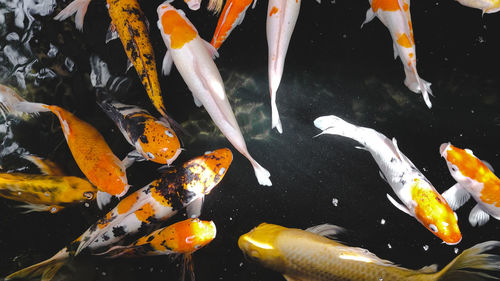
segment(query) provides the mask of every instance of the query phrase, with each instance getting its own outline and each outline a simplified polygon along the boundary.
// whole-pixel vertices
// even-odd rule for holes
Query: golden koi
[[[95,187],[87,181],[77,177],[69,176],[43,175],[16,173],[0,173],[0,196],[9,199],[26,203],[26,205],[19,206],[28,210],[25,213],[36,211],[48,211],[51,213],[55,213],[69,205],[94,199],[97,191]]]
[[[28,102],[24,101],[17,101],[9,106],[17,111],[29,113],[51,111],[58,117],[66,140],[75,161],[88,180],[99,189],[97,197],[97,202],[100,207],[109,202],[109,195],[120,197],[126,194],[129,187],[123,163],[115,156],[103,137],[94,127],[59,106]]]
[[[233,29],[238,25],[242,23],[246,12],[253,0],[227,0],[218,21],[217,26],[210,44],[217,49],[219,49],[223,43],[229,36]],[[257,1],[254,1],[254,8]]]
[[[394,191],[403,204],[399,203],[388,194],[387,196],[391,203],[400,210],[415,218],[425,227],[444,242],[450,245],[458,244],[462,238],[457,221],[457,216],[449,206],[446,201],[436,190],[430,182],[399,149],[395,139],[391,140],[382,134],[370,128],[356,126],[345,121],[338,117],[332,115],[317,118],[314,122],[315,126],[323,131],[321,134],[330,134],[342,136],[353,139],[363,145],[362,149],[368,150],[378,165],[384,178]]]
[[[500,0],[457,0],[459,3],[465,6],[479,9],[483,11],[483,15],[485,13],[494,13],[500,11]]]
[[[412,270],[397,266],[391,262],[380,258],[366,249],[346,246],[336,241],[326,238],[330,237],[334,238],[342,229],[336,226],[326,224],[313,227],[304,230],[292,228],[286,228],[278,225],[263,223],[238,239],[238,246],[247,257],[266,267],[279,272],[288,280],[328,281],[332,280],[355,281],[369,281],[376,280],[393,281],[410,280],[414,281],[463,280],[477,280],[485,278],[496,278],[484,272],[470,271],[470,269],[477,270],[500,271],[500,256],[492,254],[483,253],[500,246],[500,242],[496,241],[483,242],[465,250],[440,271],[437,271],[437,266],[428,266],[418,270]]]
[[[160,114],[165,116],[166,112],[162,96],[157,72],[155,56],[149,36],[149,32],[146,23],[147,20],[143,13],[137,0],[107,0],[108,10],[111,20],[110,33],[117,32],[128,58],[133,65],[151,101]],[[75,0],[58,14],[53,19],[62,21],[76,13],[75,22],[78,29],[82,30],[83,26],[83,21],[88,5],[91,0]],[[107,34],[107,38],[114,38],[114,35]]]
[[[470,149],[459,149],[449,143],[445,143],[440,146],[441,156],[445,158],[451,175],[458,182],[442,194],[453,209],[455,210],[462,206],[472,196],[477,203],[469,215],[469,221],[472,226],[483,225],[487,222],[491,216],[500,221],[500,180],[492,171],[489,165],[477,158]]]
[[[384,25],[388,28],[393,40],[394,54],[395,60],[399,54],[406,76],[404,83],[409,89],[415,93],[421,93],[427,106],[431,109],[432,105],[428,95],[433,93],[430,88],[431,84],[419,77],[416,67],[416,57],[415,44],[411,19],[410,8],[410,0],[369,0],[371,5],[366,14],[366,18],[362,26],[371,21],[376,15]]]
[[[232,161],[232,154],[229,149],[224,148],[210,152],[186,162],[181,167],[169,171],[156,180],[126,197],[112,210],[90,227],[79,237],[52,257],[44,261],[26,268],[7,276],[4,280],[17,279],[21,278],[28,279],[42,275],[45,281],[52,279],[60,267],[65,264],[68,258],[78,255],[86,249],[93,253],[102,253],[102,249],[106,249],[132,234],[139,232],[158,222],[166,220],[174,215],[180,210],[203,199],[222,179],[226,173]],[[178,249],[185,247],[179,244]]]

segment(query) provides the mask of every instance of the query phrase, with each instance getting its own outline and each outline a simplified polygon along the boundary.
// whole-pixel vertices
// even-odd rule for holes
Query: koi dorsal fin
[[[323,236],[329,238],[335,239],[337,235],[343,232],[345,232],[345,229],[341,227],[335,225],[327,224],[320,224],[322,225],[313,226],[306,229],[304,230],[321,236]]]

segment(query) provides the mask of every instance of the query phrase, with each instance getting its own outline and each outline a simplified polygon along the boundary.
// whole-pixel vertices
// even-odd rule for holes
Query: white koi
[[[253,159],[248,151],[243,137],[226,95],[223,82],[219,72],[213,60],[213,56],[218,56],[215,48],[206,41],[200,38],[196,29],[181,10],[177,10],[166,1],[157,8],[159,20],[158,25],[168,50],[163,61],[163,74],[169,74],[173,62],[192,93],[197,106],[203,105],[216,125],[236,149],[248,159],[253,167],[259,184],[271,186],[270,173]]]
[[[456,215],[448,205],[446,201],[435,189],[429,181],[399,149],[395,139],[391,140],[382,134],[370,128],[356,126],[345,121],[338,117],[332,115],[317,118],[314,122],[315,126],[324,131],[319,135],[326,134],[338,135],[350,138],[362,144],[361,148],[366,150],[370,153],[377,163],[384,178],[394,191],[403,204],[399,203],[389,195],[387,195],[392,204],[402,211],[414,217],[423,225],[434,234],[446,243],[451,245],[459,243],[462,237],[458,227]]]
[[[301,0],[269,0],[267,15],[266,30],[268,45],[268,67],[269,87],[271,98],[272,122],[272,128],[276,128],[280,134],[282,132],[282,126],[276,103],[276,93],[280,84],[284,67],[285,59],[289,44],[299,13]]]
[[[460,4],[468,7],[475,8],[479,9],[483,11],[483,15],[485,13],[494,13],[500,11],[500,0],[457,0]]]

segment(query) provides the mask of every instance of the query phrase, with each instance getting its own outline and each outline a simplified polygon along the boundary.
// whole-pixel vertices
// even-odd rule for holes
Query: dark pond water
[[[439,144],[450,141],[457,146],[470,149],[494,167],[500,167],[500,81],[499,76],[500,14],[481,15],[480,11],[464,7],[453,1],[413,1],[411,9],[416,42],[419,75],[433,84],[432,110],[428,109],[420,96],[409,91],[403,84],[404,74],[400,60],[393,60],[392,43],[388,31],[378,19],[359,29],[369,5],[367,1],[338,0],[319,3],[304,0],[288,52],[283,78],[278,93],[278,102],[284,130],[282,135],[271,129],[267,73],[267,46],[265,34],[266,1],[259,1],[255,10],[248,9],[243,25],[236,28],[220,50],[220,57],[216,62],[224,80],[227,93],[251,153],[271,173],[272,187],[259,186],[247,160],[237,153],[220,133],[204,110],[195,107],[190,93],[176,69],[169,77],[161,79],[164,101],[172,117],[184,126],[192,136],[183,136],[185,151],[178,157],[177,164],[215,148],[228,147],[233,150],[234,160],[225,178],[206,199],[202,218],[215,221],[218,230],[216,240],[194,255],[197,280],[282,280],[279,275],[245,259],[236,245],[238,237],[263,221],[301,229],[326,222],[350,229],[343,241],[368,249],[383,258],[409,268],[416,268],[435,263],[444,266],[460,251],[480,242],[499,238],[500,222],[493,219],[485,226],[473,228],[466,221],[473,204],[471,200],[457,212],[464,241],[455,246],[445,245],[415,220],[392,206],[385,197],[393,190],[378,176],[378,167],[369,153],[354,148],[356,143],[344,138],[329,136],[313,138],[318,132],[311,122],[318,116],[334,114],[359,125],[373,128],[390,137],[396,137],[400,148],[441,192],[455,183],[439,153]],[[50,19],[56,14],[36,15],[29,29],[25,18],[23,28],[16,26],[13,6],[20,4],[15,0],[0,0],[3,22],[0,28],[0,81],[19,90],[28,100],[61,105],[100,130],[119,159],[132,150],[115,126],[95,104],[95,95],[89,80],[89,54],[96,53],[107,61],[112,73],[129,77],[133,86],[119,98],[125,103],[134,103],[155,113],[133,69],[125,74],[126,57],[120,42],[116,40],[106,45],[104,40],[109,21],[104,1],[94,0],[89,6],[83,33],[76,31],[72,20],[57,22]],[[46,259],[77,237],[103,214],[95,205],[69,208],[55,215],[43,213],[21,214],[13,201],[0,199],[0,277]],[[62,165],[68,174],[83,176],[74,162],[55,117],[49,113],[35,119],[23,120],[10,117],[3,121],[2,130],[1,164],[4,170],[22,169],[28,164],[17,159],[20,153],[28,152],[49,158]],[[178,280],[178,263],[165,257],[111,260],[86,256],[77,259],[59,272],[55,280]],[[217,18],[203,8],[194,13],[178,0],[173,5],[183,9],[205,39],[211,39]],[[140,162],[128,170],[129,182],[139,188],[157,176],[155,164]],[[158,62],[166,50],[158,30],[151,23],[151,35]],[[156,23],[156,7],[163,1],[149,0],[139,1],[150,22]],[[70,2],[57,2],[57,11]],[[15,67],[9,57],[18,59]]]

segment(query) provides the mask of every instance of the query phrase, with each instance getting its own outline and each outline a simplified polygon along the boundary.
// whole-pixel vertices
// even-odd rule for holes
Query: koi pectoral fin
[[[392,197],[388,194],[386,194],[387,197],[392,204],[397,208],[407,214],[411,216],[413,216],[412,215],[407,207],[399,203]]]
[[[456,210],[459,208],[469,200],[471,196],[470,196],[469,192],[458,183],[457,183],[443,193],[442,195],[445,199],[452,210]]]
[[[110,23],[110,24],[107,31],[105,41],[106,44],[111,41],[119,38],[119,35],[117,31],[116,26],[112,23]]]
[[[103,207],[109,203],[110,203],[112,196],[111,194],[101,191],[99,191],[98,190],[96,199],[98,207],[102,210]]]
[[[469,223],[473,226],[481,226],[485,224],[489,221],[490,217],[490,215],[484,211],[482,209],[479,204],[476,204],[476,205],[472,210],[469,216]]]
[[[165,76],[169,75],[171,71],[173,62],[173,60],[169,50],[167,50],[162,63],[162,74]]]
[[[75,18],[75,25],[78,30],[82,31],[83,29],[84,18],[89,4],[91,0],[75,0],[72,2],[64,9],[54,17],[54,20],[62,21],[66,19],[72,15],[76,13]]]
[[[214,59],[219,57],[219,54],[217,50],[214,46],[210,44],[210,42],[203,40],[204,43],[209,53],[213,60]]]
[[[197,199],[196,199],[192,202],[186,207],[187,216],[190,218],[198,218],[201,214],[204,200],[204,196],[201,197]]]
[[[369,8],[366,13],[366,17],[364,22],[362,24],[360,28],[361,28],[367,23],[373,20],[376,15],[375,14],[372,9],[373,8]],[[320,2],[320,0],[316,0],[318,1],[319,4]]]

